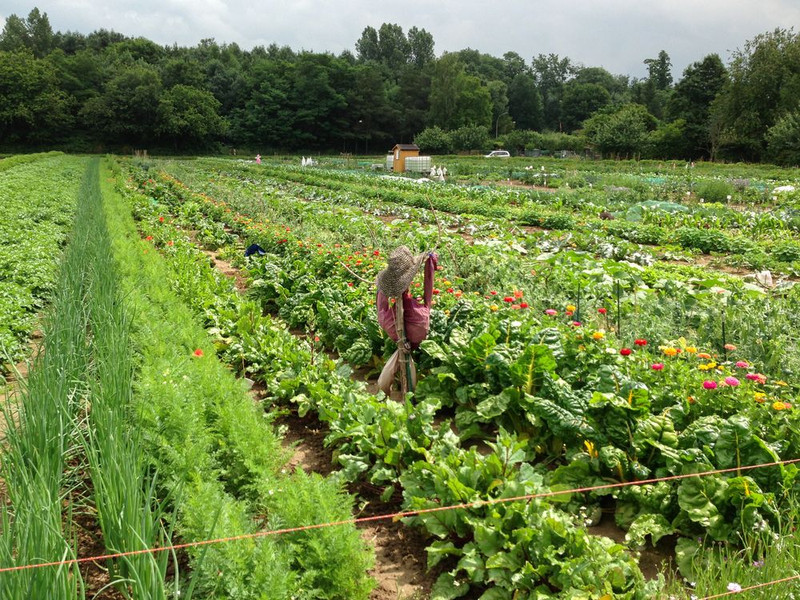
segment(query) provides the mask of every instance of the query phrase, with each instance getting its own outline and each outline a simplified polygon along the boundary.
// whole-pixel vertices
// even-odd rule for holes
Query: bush
[[[451,154],[453,151],[453,143],[451,134],[443,130],[437,126],[427,128],[416,135],[414,139],[414,143],[419,146],[421,151],[425,153],[438,154]]]
[[[734,193],[734,189],[731,183],[723,180],[711,179],[713,180],[701,180],[697,185],[695,189],[696,195],[708,202],[729,202],[728,197]]]
[[[465,126],[449,133],[453,148],[456,151],[474,151],[485,152],[489,150],[491,145],[488,129],[483,126]]]

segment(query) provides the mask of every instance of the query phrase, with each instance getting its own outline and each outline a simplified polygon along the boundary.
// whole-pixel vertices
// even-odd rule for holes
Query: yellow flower
[[[585,442],[584,440],[584,445],[588,454],[593,458],[597,458],[599,455],[598,451],[595,448],[594,444],[590,441],[586,440]]]
[[[713,361],[708,363],[699,365],[698,369],[702,371],[705,371],[713,369],[717,367],[717,363]]]
[[[766,394],[762,392],[754,392],[754,397],[755,401],[759,403],[763,403],[764,402],[766,398]]]
[[[788,384],[788,383],[782,380],[778,380],[774,382],[776,385],[783,386],[787,386]]]
[[[663,348],[663,353],[668,356],[673,357],[677,355],[678,354],[678,350],[676,348],[672,347],[665,347],[667,348]]]
[[[601,331],[596,331],[592,334],[592,338],[596,340],[600,340],[604,338],[604,333]]]
[[[499,307],[495,304],[493,304],[489,307],[492,312],[497,311]]]
[[[687,353],[691,353],[693,354],[698,352],[697,348],[692,346],[688,346],[684,349]]]
[[[574,312],[576,310],[576,306],[575,306],[571,304],[566,306],[566,310]]]
[[[772,408],[777,411],[784,410],[786,407],[785,403],[784,403],[780,401],[777,401],[772,404]]]

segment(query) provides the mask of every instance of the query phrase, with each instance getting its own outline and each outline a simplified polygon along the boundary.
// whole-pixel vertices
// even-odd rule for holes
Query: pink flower
[[[554,316],[558,314],[556,310],[554,309],[548,309],[544,311],[546,315],[550,316]]]
[[[739,368],[747,368],[749,367],[749,363],[745,361],[741,360],[735,363],[735,366]]]
[[[718,386],[717,382],[713,380],[705,380],[703,383],[703,387],[709,390],[716,389]]]
[[[655,363],[651,365],[651,369],[656,371],[660,371],[663,370],[664,366],[664,364],[662,363]]]
[[[580,327],[582,325],[581,322],[575,321],[574,321],[570,324],[575,327]]]
[[[735,377],[729,376],[724,379],[725,383],[729,386],[734,387],[738,386],[741,382]]]

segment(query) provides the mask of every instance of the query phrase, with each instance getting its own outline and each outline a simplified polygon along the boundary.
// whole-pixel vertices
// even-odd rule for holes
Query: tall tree
[[[437,61],[432,72],[430,99],[430,120],[433,125],[437,125],[447,130],[456,129],[463,126],[483,126],[488,128],[491,123],[492,115],[491,109],[492,105],[489,89],[476,77],[467,74],[463,65],[455,54],[446,54]]]
[[[30,11],[27,19],[23,19],[13,14],[8,17],[0,37],[0,50],[13,51],[25,48],[30,50],[36,58],[44,58],[55,46],[55,37],[46,13],[41,13],[37,7]]]
[[[519,73],[514,78],[508,88],[509,112],[516,125],[516,129],[531,130],[541,130],[543,122],[542,98],[537,88],[533,77],[525,73]]]
[[[560,132],[563,128],[561,120],[561,103],[564,85],[575,72],[575,68],[568,57],[561,58],[556,54],[539,54],[532,60],[532,70],[536,85],[542,97],[543,105],[543,128]]]
[[[407,38],[409,43],[411,56],[410,60],[416,67],[423,67],[432,62],[435,58],[434,49],[434,40],[432,35],[424,29],[420,29],[416,27],[411,27],[408,32]]]
[[[735,51],[729,70],[729,80],[715,102],[712,111],[720,124],[720,153],[727,158],[743,160],[759,160],[765,152],[765,134],[780,117],[796,109],[800,100],[800,35],[790,30],[777,29],[772,32],[759,35],[745,43],[744,49]]]
[[[58,140],[71,124],[70,109],[68,95],[59,88],[55,70],[51,64],[34,58],[29,49],[12,52],[0,52],[0,101],[0,139],[9,142],[45,142]]]
[[[668,106],[668,116],[673,120],[682,119],[684,123],[684,134],[689,155],[693,158],[710,157],[712,149],[711,144],[711,105],[727,82],[727,72],[718,54],[710,54],[702,60],[691,64],[684,70],[683,77],[675,86],[673,95]]]
[[[568,132],[574,131],[580,127],[584,120],[600,109],[611,103],[611,96],[608,90],[598,83],[577,83],[573,80],[565,84],[562,101],[562,119],[564,129]]]
[[[667,51],[661,50],[656,59],[645,59],[644,62],[648,68],[648,77],[653,83],[656,90],[667,90],[672,84],[671,61]]]

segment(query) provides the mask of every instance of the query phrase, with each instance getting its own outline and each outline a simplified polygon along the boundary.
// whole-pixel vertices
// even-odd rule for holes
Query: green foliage
[[[708,202],[716,202],[723,203],[728,202],[734,192],[734,188],[728,181],[717,179],[703,179],[697,183],[694,192],[698,197]]]
[[[424,129],[414,137],[414,143],[417,144],[422,152],[434,154],[450,154],[453,150],[453,142],[451,133],[445,131],[437,126]]]

